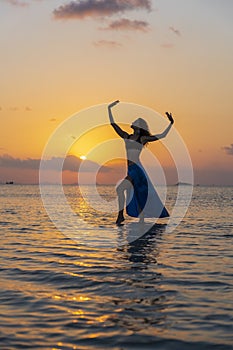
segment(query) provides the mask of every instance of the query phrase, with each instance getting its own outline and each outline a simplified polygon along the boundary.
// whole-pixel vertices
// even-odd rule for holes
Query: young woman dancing
[[[124,216],[124,209],[126,205],[126,211],[129,216],[140,218],[140,222],[143,222],[145,217],[157,217],[161,218],[170,216],[168,212],[162,203],[148,175],[140,162],[140,155],[143,148],[147,143],[156,141],[166,137],[171,128],[174,121],[171,113],[165,112],[170,122],[169,126],[160,134],[155,135],[151,135],[147,124],[145,120],[141,118],[139,118],[132,123],[131,127],[134,133],[130,134],[123,130],[115,123],[112,112],[112,108],[120,102],[118,100],[108,105],[108,112],[111,125],[119,136],[124,139],[125,143],[127,158],[127,176],[119,184],[116,189],[118,197],[118,216],[116,222],[120,227],[125,219]],[[125,197],[125,191],[127,196]]]

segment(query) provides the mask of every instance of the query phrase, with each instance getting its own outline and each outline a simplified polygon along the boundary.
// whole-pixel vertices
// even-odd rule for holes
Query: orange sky
[[[67,7],[70,2],[61,0],[49,0],[16,1],[2,0],[0,6],[1,79],[0,112],[0,182],[13,179],[17,182],[27,182],[32,183],[38,180],[37,169],[31,169],[29,163],[16,161],[29,158],[39,160],[47,140],[58,125],[77,112],[92,106],[110,102],[116,99],[149,107],[161,114],[168,110],[173,112],[175,119],[175,126],[187,145],[193,162],[196,183],[207,184],[233,184],[233,119],[232,112],[233,108],[232,90],[233,72],[232,68],[233,54],[233,27],[231,15],[233,8],[233,2],[226,0],[220,1],[174,0],[142,1],[139,7],[129,0],[127,8],[113,6],[111,12],[107,12],[106,1],[102,0],[102,8],[94,7],[95,1],[84,0],[85,6],[81,8],[78,1],[72,16],[67,16]],[[100,134],[84,145],[80,138],[77,155],[85,154],[91,147],[93,140],[100,138],[107,139],[114,136],[111,128],[105,127]],[[165,168],[171,167],[169,156],[165,156],[161,146],[156,143],[148,147],[162,160]],[[76,175],[72,172],[69,176],[72,182]],[[153,126],[153,132],[161,131],[159,125],[157,131]]]

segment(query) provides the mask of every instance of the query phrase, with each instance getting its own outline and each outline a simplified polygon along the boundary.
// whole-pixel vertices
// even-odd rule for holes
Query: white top
[[[136,163],[140,162],[140,156],[143,146],[142,144],[134,140],[130,139],[124,139],[126,148],[127,160],[130,162]]]

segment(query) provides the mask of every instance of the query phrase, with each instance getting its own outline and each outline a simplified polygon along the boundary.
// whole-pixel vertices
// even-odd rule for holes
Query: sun
[[[81,160],[86,160],[88,158],[84,155],[83,155],[81,156],[80,157]]]

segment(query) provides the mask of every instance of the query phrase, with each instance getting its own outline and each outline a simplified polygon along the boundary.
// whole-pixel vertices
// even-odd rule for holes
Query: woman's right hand
[[[112,108],[113,107],[121,101],[117,100],[113,102],[108,105],[108,108]]]

